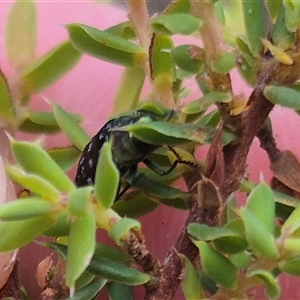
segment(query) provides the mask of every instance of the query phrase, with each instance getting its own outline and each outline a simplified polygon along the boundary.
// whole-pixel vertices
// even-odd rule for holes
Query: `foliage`
[[[41,236],[56,237],[53,243],[37,242],[58,253],[65,262],[65,278],[51,264],[40,277],[49,276],[49,269],[54,272],[48,283],[52,281],[69,290],[69,299],[92,299],[106,285],[110,298],[117,299],[120,294],[132,297],[131,286],[145,284],[147,300],[163,295],[172,298],[179,284],[169,284],[181,275],[183,291],[187,300],[208,296],[212,299],[245,299],[254,287],[264,284],[267,297],[274,300],[281,294],[277,278],[283,272],[300,276],[300,213],[298,202],[300,164],[291,152],[277,149],[268,117],[274,105],[282,105],[299,112],[299,95],[300,61],[299,48],[300,2],[291,0],[266,1],[198,1],[177,0],[161,14],[149,19],[143,7],[128,1],[131,20],[106,29],[93,28],[83,24],[72,23],[64,26],[70,38],[38,59],[33,60],[36,37],[36,7],[33,1],[16,1],[7,19],[6,46],[8,59],[17,72],[18,82],[11,88],[4,75],[0,73],[0,118],[10,136],[11,149],[16,162],[7,166],[7,172],[11,178],[29,191],[26,196],[0,207],[0,251],[6,251],[21,247]],[[178,164],[170,174],[159,176],[145,168],[139,168],[135,174],[120,174],[116,162],[113,142],[108,138],[102,146],[95,176],[95,185],[78,188],[64,172],[72,167],[90,139],[79,124],[81,117],[72,115],[56,104],[51,104],[51,112],[34,111],[28,107],[32,94],[42,91],[74,67],[83,53],[125,67],[114,105],[114,114],[133,116],[139,110],[158,116],[173,115],[170,119],[129,124],[111,130],[128,133],[128,146],[133,139],[157,147],[146,156],[161,170],[168,170],[176,160],[188,162]],[[163,266],[148,252],[142,233],[142,226],[135,218],[154,209],[159,205],[166,205],[181,209],[189,209],[188,226],[164,260],[169,262]],[[246,159],[252,140],[256,136],[260,139],[261,147],[268,153],[274,177],[271,187],[263,181],[253,184],[244,177]],[[18,131],[47,134],[62,131],[70,141],[70,147],[46,151],[40,140],[33,143],[15,140],[13,134]],[[236,95],[231,88],[230,71],[238,68],[241,77],[253,90],[250,96]],[[185,80],[194,77],[203,95],[183,106],[180,101],[186,95]],[[173,39],[174,34],[196,35],[200,41],[193,44],[174,46]],[[118,248],[112,248],[97,242],[95,236],[96,230],[105,230]],[[210,148],[205,162],[197,161],[193,153],[204,144],[209,144]],[[232,195],[237,189],[248,194],[246,206],[239,207]],[[181,177],[187,184],[188,192],[178,190],[169,185]],[[152,90],[146,99],[141,99],[141,92],[145,79],[151,82]],[[123,187],[130,183],[131,188],[115,202],[121,181]],[[24,8],[32,17],[30,23],[22,18]],[[14,38],[22,31],[21,40]],[[28,46],[20,53],[23,44]]]

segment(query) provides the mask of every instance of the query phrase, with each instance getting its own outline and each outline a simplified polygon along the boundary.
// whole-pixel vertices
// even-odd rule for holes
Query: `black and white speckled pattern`
[[[128,117],[128,115],[113,119],[107,122],[91,140],[86,146],[79,161],[77,172],[75,179],[75,183],[78,187],[95,184],[94,183],[96,168],[101,149],[104,143],[109,140],[112,142],[112,153],[113,159],[119,169],[121,177],[131,168],[136,169],[138,163],[144,160],[152,152],[157,148],[157,146],[149,145],[138,140],[136,138],[130,137],[128,133],[123,131],[111,131],[114,129],[141,121],[141,119],[146,117],[152,121],[156,121],[154,117],[138,111]]]

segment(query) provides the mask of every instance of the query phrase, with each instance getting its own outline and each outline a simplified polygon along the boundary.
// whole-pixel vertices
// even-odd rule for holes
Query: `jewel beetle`
[[[110,141],[112,145],[112,154],[113,160],[117,167],[120,173],[120,177],[124,176],[126,173],[133,177],[136,172],[139,164],[141,161],[148,167],[161,175],[169,174],[176,166],[179,163],[191,165],[191,162],[181,160],[179,155],[167,171],[162,170],[148,158],[150,154],[163,145],[154,145],[146,143],[132,136],[128,132],[116,129],[123,126],[141,122],[156,122],[159,117],[161,118],[165,116],[157,116],[156,114],[149,111],[141,110],[137,110],[131,115],[125,115],[109,120],[88,143],[84,149],[78,164],[77,172],[75,178],[75,184],[79,187],[94,184],[96,169],[102,146],[106,141]],[[170,111],[166,116],[166,122],[171,118],[175,111]],[[172,152],[176,155],[176,151],[169,147]],[[120,193],[123,194],[124,190]]]

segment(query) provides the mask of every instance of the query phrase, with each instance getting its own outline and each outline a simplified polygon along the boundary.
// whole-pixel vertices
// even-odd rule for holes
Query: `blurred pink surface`
[[[61,105],[70,112],[81,114],[85,120],[82,125],[91,136],[95,134],[110,115],[117,84],[121,75],[122,68],[84,55],[78,65],[68,74],[61,79],[57,83],[40,94],[35,96],[31,105],[38,109],[47,109],[47,104],[41,99],[44,97]],[[126,12],[95,1],[51,2],[38,2],[38,21],[37,58],[59,43],[67,39],[67,33],[62,25],[77,22],[104,29],[117,23],[126,20]],[[174,243],[188,213],[164,207],[160,207],[149,215],[141,218],[144,233],[146,238],[148,249],[160,260]],[[299,117],[289,110],[278,107],[271,114],[275,135],[278,142],[278,146],[281,150],[289,148],[300,156],[298,134],[300,124]],[[31,298],[35,299],[40,292],[34,279],[37,263],[45,257],[46,253],[40,246],[30,245],[21,250],[21,269],[22,281]],[[270,179],[271,174],[268,168],[268,161],[265,152],[259,148],[258,142],[255,140],[249,156],[249,171],[251,179],[258,181],[261,173],[266,180]],[[5,18],[13,2],[0,2],[1,17],[0,22],[0,67],[5,75],[10,79],[13,73],[6,60],[4,48],[4,31]],[[282,291],[281,299],[300,299],[299,279],[281,275]],[[250,90],[242,83],[236,74],[234,74],[234,91],[249,94]],[[61,136],[58,144],[57,137],[50,137],[46,139],[46,147],[68,144],[66,139]],[[192,90],[192,98],[200,97],[200,93],[195,84],[189,83]],[[255,299],[266,299],[261,291],[256,295]],[[35,139],[29,135],[19,135],[20,138]],[[177,299],[183,299],[181,294],[177,294]],[[141,293],[136,298],[141,299]]]

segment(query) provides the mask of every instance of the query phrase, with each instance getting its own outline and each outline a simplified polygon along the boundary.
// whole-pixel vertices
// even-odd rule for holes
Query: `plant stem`
[[[142,46],[148,51],[151,40],[151,32],[149,26],[149,16],[147,8],[146,1],[144,0],[125,0],[126,3],[129,9],[129,16],[128,16],[133,25],[135,31],[140,42],[141,47]],[[146,74],[150,77],[150,71],[148,62],[148,58],[144,58],[146,59],[140,64],[143,66],[145,73]]]

